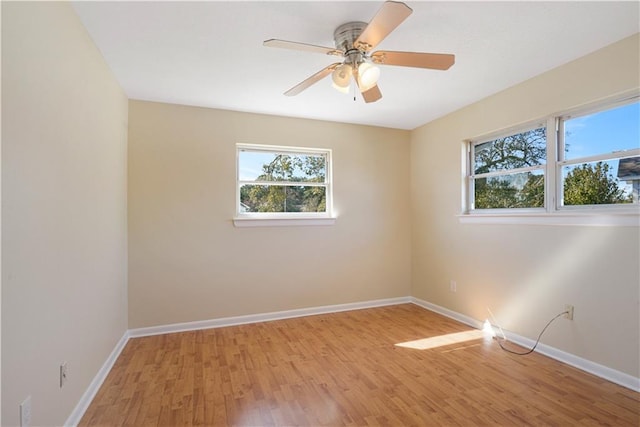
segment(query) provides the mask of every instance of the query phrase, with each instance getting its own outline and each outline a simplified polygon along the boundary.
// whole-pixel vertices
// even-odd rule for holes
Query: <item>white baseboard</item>
[[[535,351],[546,356],[614,383],[635,391],[640,393],[640,378],[621,372],[597,363],[593,362],[544,344],[539,343]],[[410,297],[411,302],[424,308],[468,325],[477,329],[482,329],[483,322],[445,308],[414,297]],[[505,330],[504,333],[508,340],[527,348],[532,348],[536,341]]]
[[[79,423],[87,409],[103,383],[129,339],[129,332],[125,330],[125,332],[92,381],[74,409],[64,424],[64,426],[75,427]]]
[[[559,361],[614,383],[638,392],[640,392],[640,379],[597,363],[582,358],[547,345],[539,343],[535,351],[546,356]],[[535,341],[508,331],[504,331],[506,337],[509,340],[524,347],[530,348],[535,345]]]
[[[343,304],[298,309],[251,315],[239,316],[134,329],[126,331],[89,386],[65,423],[65,426],[74,427],[78,424],[123,349],[130,338],[229,326],[315,315],[408,303],[412,303],[421,307],[475,328],[482,329],[483,322],[462,314],[414,297],[399,297],[393,298]],[[544,344],[539,344],[535,351],[544,355],[632,390],[640,392],[640,379],[627,374],[565,352]],[[504,331],[506,337],[511,341],[525,347],[532,347],[535,341],[508,331]]]
[[[368,301],[290,310],[277,312],[223,318],[143,328],[139,328],[127,330],[96,375],[65,423],[65,427],[75,427],[80,421],[126,344],[130,338],[196,330],[222,327],[291,318],[353,310],[408,303],[412,302],[410,296]]]
[[[410,296],[393,298],[325,306],[315,307],[249,315],[222,318],[200,321],[172,324],[159,326],[139,328],[129,330],[129,335],[131,338],[163,334],[214,328],[270,321],[314,315],[331,313],[407,303],[413,302]]]
[[[426,309],[437,313],[472,327],[478,329],[482,329],[483,322],[477,320],[467,316],[445,308],[423,300],[413,297],[410,298],[412,303]]]

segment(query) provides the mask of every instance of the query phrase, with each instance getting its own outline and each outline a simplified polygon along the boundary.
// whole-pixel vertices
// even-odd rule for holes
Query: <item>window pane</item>
[[[544,175],[542,171],[534,171],[532,172],[517,173],[506,175],[481,178],[475,179],[475,191],[474,195],[475,209],[523,208],[535,208],[544,206]]]
[[[590,205],[638,203],[638,191],[640,187],[640,157],[631,157],[633,158],[620,159],[564,166],[562,170],[563,186],[563,205]]]
[[[320,155],[291,153],[291,154],[274,153],[255,151],[241,151],[239,153],[239,180],[244,181],[286,181],[309,182],[325,182],[326,170],[326,160],[324,156]]]
[[[565,156],[567,160],[601,154],[611,153],[622,150],[640,148],[640,103],[636,102],[627,105],[564,121],[565,133]]]
[[[326,212],[326,187],[322,186],[292,186],[270,185],[242,185],[240,191],[240,207],[239,211],[243,213],[260,212]]]
[[[513,169],[545,164],[546,162],[546,127],[542,127],[475,145],[474,150],[474,173],[479,174],[503,170]]]

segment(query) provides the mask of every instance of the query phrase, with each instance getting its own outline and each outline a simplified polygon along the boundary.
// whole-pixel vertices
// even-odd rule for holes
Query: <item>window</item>
[[[626,99],[599,105],[566,114],[552,115],[540,122],[520,127],[507,132],[468,141],[467,200],[466,213],[506,215],[513,214],[569,214],[573,212],[598,212],[638,214],[640,185],[640,105],[637,94]]]
[[[325,218],[331,216],[331,150],[237,144],[237,218]]]
[[[640,129],[639,121],[640,113],[640,102],[634,102],[616,106],[602,111],[590,112],[584,115],[559,117],[558,154],[561,181],[559,198],[561,207],[576,206],[615,205],[638,204],[638,191],[640,187]]]
[[[470,176],[470,183],[472,198],[472,209],[487,209],[540,208],[544,207],[544,194],[546,154],[546,128],[543,124],[539,124],[534,127],[484,142],[479,142],[471,144],[471,158],[473,162],[473,170]]]

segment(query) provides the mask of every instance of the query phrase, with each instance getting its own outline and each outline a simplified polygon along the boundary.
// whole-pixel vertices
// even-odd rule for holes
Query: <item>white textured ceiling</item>
[[[456,63],[447,72],[382,65],[379,86],[384,97],[376,103],[365,104],[359,95],[356,100],[333,89],[329,76],[295,97],[285,97],[283,92],[336,60],[321,54],[262,47],[263,40],[275,38],[333,47],[333,30],[347,21],[370,21],[383,2],[337,2],[315,1],[290,2],[74,2],[74,8],[129,98],[242,111],[407,129],[412,129],[476,101],[640,31],[638,2],[482,2],[437,2],[407,1],[414,13],[383,41],[376,49],[456,54]]]

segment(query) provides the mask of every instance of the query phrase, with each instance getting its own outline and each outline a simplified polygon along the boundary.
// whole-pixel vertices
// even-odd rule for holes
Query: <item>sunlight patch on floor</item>
[[[401,343],[395,344],[396,346],[400,347],[423,350],[456,344],[477,339],[484,338],[487,334],[481,330],[477,330],[472,330],[448,334]]]

